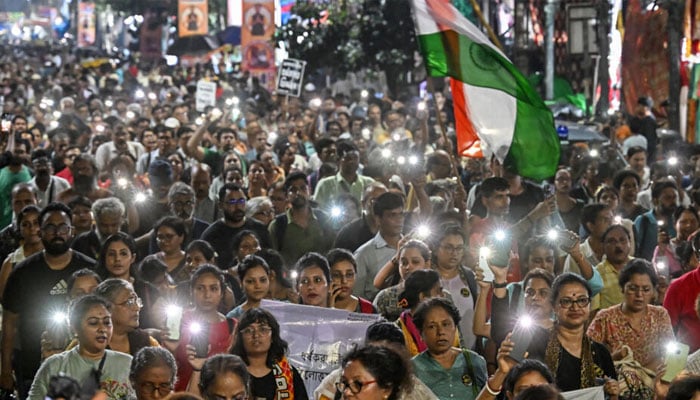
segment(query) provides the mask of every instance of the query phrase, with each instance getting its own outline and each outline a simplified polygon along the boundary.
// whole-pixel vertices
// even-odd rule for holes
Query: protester
[[[243,258],[237,269],[238,277],[243,286],[243,290],[246,300],[227,314],[227,318],[240,318],[244,312],[251,309],[260,307],[261,300],[269,295],[270,287],[270,269],[264,259],[254,255],[249,255]]]
[[[357,266],[354,256],[348,251],[344,249],[333,249],[327,255],[327,259],[330,266],[331,279],[329,301],[329,307],[333,308],[344,309],[348,311],[373,314],[377,312],[371,302],[363,298],[352,295],[354,285]]]
[[[367,346],[353,351],[345,356],[342,363],[343,371],[341,380],[336,384],[336,388],[343,394],[344,398],[356,398],[397,400],[404,397],[404,393],[410,393],[413,389],[408,361],[404,359],[402,355],[385,346]]]
[[[173,390],[177,373],[177,368],[175,360],[173,356],[168,350],[158,347],[145,347],[135,353],[132,360],[129,375],[131,385],[136,395],[136,400],[153,400],[168,396]]]
[[[328,288],[330,280],[330,268],[327,259],[320,254],[312,252],[307,254],[297,262],[295,269],[298,275],[297,280],[297,289],[300,296],[301,304],[320,307],[328,307],[328,302],[329,292]]]

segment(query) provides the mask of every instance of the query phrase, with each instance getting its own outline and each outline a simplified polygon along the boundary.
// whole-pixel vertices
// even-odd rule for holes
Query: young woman
[[[659,240],[652,259],[653,263],[657,266],[657,274],[672,278],[676,278],[687,272],[680,263],[680,259],[677,254],[676,250],[682,243],[687,242],[690,235],[700,228],[700,217],[696,208],[692,206],[680,206],[674,211],[673,220],[675,223],[676,237],[672,238],[669,237],[667,230],[659,229]],[[659,268],[662,264],[666,268]]]
[[[177,282],[187,281],[190,277],[185,268],[185,253],[182,249],[182,244],[185,238],[186,233],[184,221],[177,217],[171,216],[167,216],[158,221],[154,228],[156,236],[157,245],[160,251],[154,254],[147,256],[141,263],[145,263],[154,258],[168,266],[168,274]]]
[[[253,255],[249,255],[242,260],[238,267],[238,272],[239,278],[242,283],[246,299],[243,303],[232,310],[227,314],[227,318],[239,318],[247,310],[260,307],[261,300],[269,295],[270,285],[270,270],[265,260],[260,257]]]
[[[262,249],[259,254],[267,263],[270,268],[270,298],[274,300],[283,301],[287,301],[293,303],[299,303],[299,294],[294,290],[294,286],[288,279],[289,272],[285,267],[283,257],[276,250],[270,249]]]
[[[178,367],[178,376],[175,391],[183,391],[188,385],[193,369],[188,360],[188,346],[193,336],[201,334],[208,334],[209,351],[208,356],[225,352],[230,346],[232,342],[235,320],[228,319],[217,310],[222,300],[225,283],[223,273],[215,266],[208,264],[204,264],[197,269],[191,279],[190,287],[194,304],[193,308],[184,312],[180,329],[180,339],[176,341],[166,339],[165,344],[175,355]]]
[[[125,398],[130,391],[129,370],[132,356],[107,349],[112,334],[111,305],[101,297],[93,295],[86,295],[75,301],[71,307],[69,320],[71,328],[77,336],[78,345],[71,350],[49,357],[40,367],[35,377],[30,390],[28,398],[34,400],[45,399],[48,391],[51,378],[62,373],[73,378],[82,385],[95,384],[106,393],[108,397],[114,399]]]
[[[355,277],[357,269],[357,265],[353,254],[344,249],[333,249],[327,255],[328,262],[330,266],[331,282],[330,288],[329,307],[334,308],[343,309],[349,311],[361,313],[376,313],[376,310],[370,301],[352,294],[355,281]]]
[[[309,399],[300,374],[289,362],[286,356],[288,344],[280,336],[280,326],[272,314],[262,308],[253,308],[243,313],[236,331],[236,340],[230,352],[240,356],[246,364],[251,377],[251,397],[257,399],[265,399],[270,400],[288,398],[303,400]]]
[[[327,259],[318,253],[310,252],[299,259],[295,268],[298,274],[297,281],[297,286],[301,300],[301,304],[322,307],[328,307],[328,302],[329,292],[328,287],[330,279],[330,270]]]
[[[389,321],[394,321],[398,319],[403,309],[398,305],[399,301],[399,297],[404,288],[406,277],[414,271],[422,269],[430,269],[431,265],[431,251],[425,243],[419,240],[412,239],[400,246],[398,254],[398,272],[400,276],[400,282],[396,285],[381,290],[375,298],[373,304],[381,315]]]
[[[39,216],[41,209],[34,205],[30,205],[24,207],[17,216],[17,224],[22,241],[22,245],[9,255],[4,261],[0,270],[0,299],[1,299],[8,279],[15,265],[29,256],[42,250],[44,248],[40,235],[40,227]]]

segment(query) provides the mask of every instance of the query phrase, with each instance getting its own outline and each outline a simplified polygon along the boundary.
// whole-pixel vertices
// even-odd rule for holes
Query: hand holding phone
[[[512,235],[504,230],[496,230],[489,238],[489,246],[491,250],[491,256],[489,260],[489,264],[495,267],[502,268],[507,268],[510,260],[510,253],[512,242]]]
[[[534,330],[534,322],[529,315],[523,315],[518,319],[514,328],[510,339],[513,344],[513,348],[508,356],[518,362],[522,361],[524,359],[531,342]]]
[[[210,327],[208,323],[204,323],[192,322],[190,325],[190,332],[191,334],[190,343],[195,349],[197,359],[198,358],[206,358],[208,354],[209,341],[209,337]]]
[[[666,371],[661,380],[665,382],[671,382],[686,366],[689,350],[689,346],[685,344],[677,342],[669,342],[666,347],[666,354],[665,359]]]

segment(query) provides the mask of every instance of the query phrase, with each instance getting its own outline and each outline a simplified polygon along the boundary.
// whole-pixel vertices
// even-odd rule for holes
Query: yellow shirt
[[[614,305],[621,304],[624,299],[624,295],[619,285],[619,271],[606,259],[600,263],[595,267],[601,276],[603,283],[603,288],[598,295],[593,298],[591,304],[591,310],[604,309]],[[629,261],[633,259],[628,256]]]

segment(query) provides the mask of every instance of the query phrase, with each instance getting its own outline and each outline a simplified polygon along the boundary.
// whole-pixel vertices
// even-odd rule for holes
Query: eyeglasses
[[[173,239],[176,235],[174,234],[161,234],[156,236],[156,240],[161,242],[165,241],[169,241]]]
[[[50,235],[65,235],[69,234],[72,230],[72,226],[66,224],[62,224],[58,226],[50,224],[42,227],[42,231],[47,234]]]
[[[237,199],[232,199],[225,201],[226,204],[231,205],[241,205],[241,206],[246,204],[246,199],[244,198],[241,198]]]
[[[640,287],[639,287],[635,285],[630,285],[625,287],[625,291],[628,293],[639,293],[648,294],[652,292],[653,288],[648,286]]]
[[[356,279],[355,278],[355,273],[350,271],[344,274],[340,273],[332,273],[331,276],[333,280],[343,280],[343,278],[347,281]]]
[[[143,305],[142,301],[139,297],[135,296],[131,296],[133,297],[130,297],[125,301],[121,303],[117,303],[114,305],[123,306],[124,306],[128,308],[132,308],[136,305],[139,309],[143,307]]]
[[[153,394],[157,391],[161,396],[166,396],[172,392],[173,385],[170,383],[155,384],[150,382],[145,382],[140,385],[141,390],[146,393]]]
[[[271,209],[269,210],[262,210],[255,213],[254,215],[259,215],[270,216],[274,215],[275,211]]]
[[[257,329],[250,327],[241,330],[240,332],[242,335],[250,337],[255,336],[266,336],[272,333],[272,328],[266,326],[262,326]]]
[[[194,202],[190,201],[183,201],[185,202],[179,201],[174,201],[170,203],[177,208],[192,207],[194,204]]]
[[[351,393],[356,394],[360,393],[364,387],[368,385],[376,382],[376,380],[367,381],[363,382],[355,380],[349,382],[341,381],[335,383],[336,389],[342,393],[345,389],[349,389]]]
[[[550,294],[550,289],[541,289],[537,290],[530,288],[525,291],[525,296],[528,297],[534,297],[538,295],[542,298],[548,298]]]
[[[442,245],[441,244],[440,249],[448,253],[460,253],[464,251],[464,250],[463,246],[456,246],[446,245]]]
[[[571,308],[575,303],[579,308],[584,308],[590,304],[590,298],[588,297],[580,297],[582,298],[574,299],[576,300],[569,298],[563,298],[559,299],[559,305],[563,308]]]

